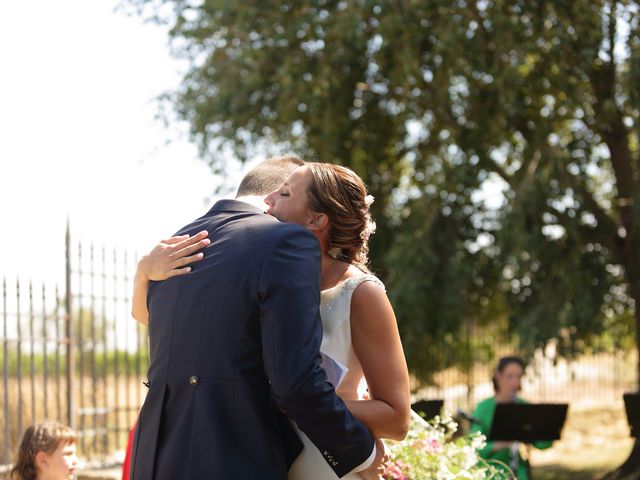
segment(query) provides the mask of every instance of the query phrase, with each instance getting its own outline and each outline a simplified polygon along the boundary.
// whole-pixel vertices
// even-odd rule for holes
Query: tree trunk
[[[637,270],[638,266],[635,262],[637,261],[635,252],[626,257],[625,271],[629,286],[630,295],[635,299],[635,310],[634,314],[636,322],[636,345],[638,358],[636,388],[640,389],[640,357],[640,278]],[[601,480],[640,480],[640,439],[636,438],[632,449],[628,457],[623,464],[613,471],[605,475]]]

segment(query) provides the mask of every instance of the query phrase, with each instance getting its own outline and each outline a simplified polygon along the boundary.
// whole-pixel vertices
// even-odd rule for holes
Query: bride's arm
[[[347,406],[356,417],[364,423],[375,437],[401,440],[406,436],[409,426],[410,408],[409,376],[393,309],[381,285],[367,281],[358,286],[352,295],[351,310],[351,327],[353,348],[361,364],[368,385],[370,400],[346,401]]]
[[[190,272],[191,268],[185,266],[203,258],[203,253],[193,253],[207,246],[210,242],[207,231],[202,231],[192,237],[188,235],[176,236],[162,241],[139,260],[134,278],[134,283],[132,301],[132,317],[145,326],[148,322],[147,296],[149,281],[159,281]]]

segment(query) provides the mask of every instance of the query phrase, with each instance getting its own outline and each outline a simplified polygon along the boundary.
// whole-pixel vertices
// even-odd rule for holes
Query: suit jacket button
[[[196,375],[189,377],[188,381],[190,385],[195,386],[197,386],[199,383],[199,379]]]

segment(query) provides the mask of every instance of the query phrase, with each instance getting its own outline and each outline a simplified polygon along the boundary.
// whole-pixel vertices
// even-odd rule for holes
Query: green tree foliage
[[[376,199],[373,210],[380,226],[372,247],[374,269],[382,270],[395,303],[410,361],[421,368],[423,378],[440,365],[429,365],[428,344],[450,337],[454,349],[456,335],[469,321],[489,323],[504,318],[510,331],[519,334],[524,349],[538,347],[552,338],[560,338],[564,354],[582,350],[602,329],[630,316],[640,298],[639,161],[640,47],[639,2],[623,0],[480,0],[393,0],[313,1],[129,0],[143,15],[169,24],[174,52],[190,60],[190,68],[179,88],[170,96],[179,118],[189,121],[193,136],[214,168],[221,168],[218,147],[231,144],[243,159],[255,144],[282,143],[310,158],[349,165],[364,177]]]

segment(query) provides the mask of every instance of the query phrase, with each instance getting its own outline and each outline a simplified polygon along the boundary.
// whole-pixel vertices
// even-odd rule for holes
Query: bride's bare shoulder
[[[374,275],[370,273],[365,273],[355,267],[351,267],[355,269],[352,273],[350,282],[353,291],[352,298],[352,307],[358,308],[364,304],[371,302],[385,301],[387,297],[386,294],[386,289],[382,281],[381,281]]]

